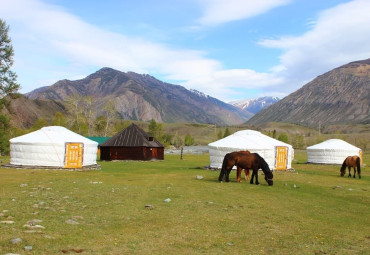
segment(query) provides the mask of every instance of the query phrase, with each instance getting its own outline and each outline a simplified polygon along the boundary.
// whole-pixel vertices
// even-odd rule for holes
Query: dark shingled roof
[[[101,144],[99,145],[102,147],[110,147],[114,146],[119,147],[153,147],[151,148],[160,147],[164,147],[161,143],[144,131],[141,128],[134,124],[132,124],[129,126],[115,135],[108,140]]]

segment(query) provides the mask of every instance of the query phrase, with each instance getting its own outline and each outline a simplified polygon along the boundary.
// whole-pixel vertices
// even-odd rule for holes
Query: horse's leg
[[[228,182],[229,182],[229,177],[232,167],[228,168],[230,169],[226,169],[226,174],[225,181]]]
[[[256,170],[252,170],[256,172],[255,174],[256,180],[255,184],[258,185],[259,185],[258,176],[258,169]]]
[[[354,167],[354,173],[353,178],[355,178],[356,174],[356,167]]]
[[[348,166],[349,173],[348,177],[351,177],[351,167]]]
[[[222,168],[220,172],[219,179],[218,178],[219,182],[222,182],[223,180],[224,174],[225,176],[225,170],[226,172],[225,168]]]
[[[245,169],[244,171],[245,175],[245,180],[249,180],[250,173],[249,169]]]
[[[243,169],[238,166],[237,167],[237,182],[241,182],[241,173]]]

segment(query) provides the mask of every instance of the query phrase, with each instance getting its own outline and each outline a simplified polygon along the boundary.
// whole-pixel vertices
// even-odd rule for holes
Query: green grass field
[[[230,183],[219,183],[217,179],[220,172],[202,169],[209,164],[209,155],[185,155],[182,161],[179,155],[165,155],[165,161],[141,162],[100,162],[102,170],[80,172],[55,170],[21,170],[0,168],[0,255],[9,253],[26,254],[71,254],[79,252],[83,254],[370,254],[370,174],[367,166],[362,167],[362,180],[339,176],[339,166],[305,164],[306,156],[304,151],[295,151],[294,172],[279,172],[274,174],[274,186],[268,186],[264,179],[260,178],[261,186],[251,185],[247,182],[237,183],[233,171]],[[22,243],[13,244],[9,241],[15,238],[22,238]],[[369,165],[369,152],[364,155],[365,164]],[[32,246],[32,251],[25,251],[24,246]],[[203,179],[197,179],[196,175],[202,175]],[[145,205],[151,205],[153,209],[148,209]],[[171,201],[165,202],[168,197]]]

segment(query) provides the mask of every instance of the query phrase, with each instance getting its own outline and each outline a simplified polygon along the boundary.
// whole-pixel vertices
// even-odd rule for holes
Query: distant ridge
[[[370,123],[370,59],[368,59],[349,63],[319,76],[295,92],[291,94],[274,104],[258,113],[248,120],[246,124],[260,124],[270,122],[284,122],[316,127],[320,124],[324,125],[331,124],[363,124]]]
[[[124,119],[147,121],[153,119],[159,122],[180,122],[207,123],[221,125],[235,125],[242,124],[254,114],[245,111],[195,90],[190,91],[181,86],[163,82],[147,74],[139,74],[132,72],[125,73],[109,68],[105,67],[90,75],[83,79],[74,81],[66,80],[62,80],[50,86],[40,88],[26,94],[29,99],[48,100],[63,102],[71,95],[92,96],[94,99],[95,107],[98,113],[102,110],[103,106],[106,102],[113,102],[118,114]]]

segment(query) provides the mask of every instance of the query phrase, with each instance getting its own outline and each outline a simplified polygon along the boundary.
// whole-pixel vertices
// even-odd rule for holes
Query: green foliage
[[[173,136],[173,135],[165,133],[161,138],[160,141],[163,145],[168,146],[172,144]]]
[[[121,131],[127,127],[131,124],[131,121],[126,121],[122,119],[119,120],[114,123],[114,133],[110,135],[112,135],[115,134]]]
[[[149,131],[148,133],[154,137],[156,136],[157,132],[157,124],[155,120],[153,119],[152,119],[149,124]]]
[[[223,135],[222,130],[219,130],[217,134],[217,138],[220,139],[224,138],[223,137]]]
[[[106,117],[101,115],[101,116],[98,117],[95,121],[95,131],[98,137],[99,136],[104,136],[105,130],[107,124],[107,120]]]
[[[35,131],[41,129],[43,127],[49,126],[50,125],[46,119],[42,118],[40,119],[38,119],[31,128],[31,131]]]
[[[231,133],[229,129],[230,128],[226,128],[223,136],[224,138],[230,135],[231,135]]]
[[[17,76],[15,72],[11,71],[11,68],[14,62],[13,58],[14,54],[14,51],[12,46],[10,37],[8,35],[9,27],[4,20],[0,19],[0,112],[4,106],[8,108],[10,105],[7,96],[10,95],[9,99],[13,99],[17,97],[17,92],[20,87],[16,80]],[[9,146],[10,130],[11,126],[10,121],[8,116],[4,115],[0,115],[0,153],[5,154],[9,153]]]
[[[190,134],[186,134],[184,142],[185,144],[185,146],[190,146],[194,144],[194,140],[193,136],[192,138]]]
[[[180,147],[184,145],[184,139],[182,139],[182,138],[176,131],[176,135],[175,133],[173,144],[177,147]]]
[[[289,143],[288,135],[285,133],[281,133],[278,138],[278,140],[286,143]]]
[[[17,76],[15,72],[11,71],[11,68],[14,62],[13,58],[14,54],[13,48],[12,46],[10,37],[8,35],[9,27],[4,20],[0,19],[0,99],[1,97],[0,104],[0,109],[7,103],[6,96],[17,92],[20,87],[20,85],[16,82]]]
[[[0,155],[8,155],[9,151],[9,137],[10,139],[9,131],[10,127],[11,127],[9,118],[5,115],[0,115]]]
[[[52,121],[52,125],[54,126],[58,126],[67,127],[67,120],[63,113],[59,112],[56,112],[54,117]]]
[[[304,139],[304,136],[302,135],[296,135],[294,141],[294,148],[297,149],[304,149],[306,147]]]

